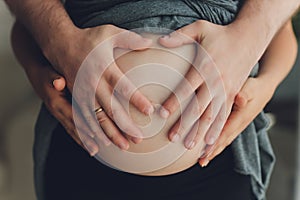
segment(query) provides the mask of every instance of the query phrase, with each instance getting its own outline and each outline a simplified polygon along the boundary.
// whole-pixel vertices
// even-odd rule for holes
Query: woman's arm
[[[262,57],[259,62],[261,66],[259,73],[259,76],[264,79],[269,81],[269,84],[274,86],[274,91],[280,83],[287,75],[291,69],[294,63],[297,56],[298,47],[291,20],[290,20],[281,29],[274,38],[270,44]]]
[[[293,30],[291,21],[288,21],[277,34],[272,41],[263,55],[260,61],[260,69],[257,77],[248,79],[241,90],[236,97],[234,107],[224,127],[220,136],[214,145],[208,149],[205,156],[199,160],[200,166],[205,166],[228,146],[249,124],[261,111],[267,103],[272,97],[276,89],[280,83],[287,75],[294,63],[297,55],[297,42]]]

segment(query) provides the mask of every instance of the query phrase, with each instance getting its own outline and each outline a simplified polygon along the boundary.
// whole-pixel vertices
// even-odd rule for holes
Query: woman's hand
[[[271,98],[278,85],[287,75],[294,65],[297,54],[297,42],[292,25],[291,20],[289,20],[278,32],[272,40],[259,62],[259,72],[256,78],[248,78],[242,89],[235,98],[235,103],[232,111],[223,129],[220,137],[214,145],[206,149],[206,153],[204,155],[199,161],[200,164],[204,166],[211,160],[219,154],[239,135],[257,115]]]
[[[268,80],[262,78],[256,77],[258,78],[248,78],[248,79],[242,89],[235,98],[235,102],[231,113],[222,131],[220,136],[217,140],[215,144],[209,147],[203,157],[200,158],[199,163],[201,166],[205,166],[213,159],[223,151],[227,146],[231,144],[236,137],[247,127],[262,110],[270,99],[271,99],[275,90],[268,85]]]
[[[185,146],[189,149],[193,148],[200,138],[205,134],[205,140],[208,145],[214,144],[218,137],[231,111],[235,96],[240,90],[250,73],[252,68],[258,60],[262,53],[260,48],[256,47],[255,42],[244,36],[243,32],[239,30],[236,26],[229,25],[225,26],[216,25],[206,21],[200,20],[171,33],[169,36],[162,37],[159,42],[164,46],[171,48],[195,42],[195,41],[202,46],[198,48],[198,52],[193,65],[185,76],[185,80],[180,83],[174,92],[164,103],[160,113],[162,117],[166,118],[173,113],[178,108],[179,104],[196,91],[194,98],[182,114],[182,116],[169,132],[169,137],[171,141],[176,141],[181,134],[185,132],[189,132],[185,140]]]
[[[115,62],[113,52],[114,48],[122,48],[132,50],[142,50],[147,48],[151,45],[152,41],[144,38],[137,34],[111,25],[105,25],[93,28],[81,29],[70,40],[63,43],[64,48],[59,48],[55,51],[44,52],[46,56],[50,61],[63,76],[66,80],[68,89],[72,92],[73,97],[78,105],[83,117],[89,125],[93,134],[103,142],[109,144],[111,140],[122,149],[127,149],[129,146],[127,139],[122,132],[127,133],[136,143],[142,136],[142,132],[132,121],[118,101],[114,93],[114,91],[126,98],[132,104],[138,108],[138,110],[147,115],[152,113],[154,109],[150,101],[139,92],[134,86],[124,75]],[[101,106],[104,110],[99,117],[100,127],[95,115],[94,110],[98,108],[97,104]],[[79,68],[83,62],[87,63],[88,67]],[[112,100],[114,103],[113,107],[111,104]],[[93,55],[94,57],[88,56]]]

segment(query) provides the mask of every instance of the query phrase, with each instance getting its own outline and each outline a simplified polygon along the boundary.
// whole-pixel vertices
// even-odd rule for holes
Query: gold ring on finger
[[[93,111],[97,114],[103,111],[103,108],[101,107],[98,108]]]

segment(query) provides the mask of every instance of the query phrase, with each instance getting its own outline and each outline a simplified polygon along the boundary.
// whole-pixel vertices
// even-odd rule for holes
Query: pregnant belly
[[[205,146],[203,136],[199,143],[191,150],[187,150],[184,146],[184,136],[188,133],[184,133],[179,141],[175,143],[170,142],[167,137],[168,131],[176,121],[180,118],[181,114],[191,98],[183,102],[178,110],[166,120],[162,118],[158,115],[158,108],[171,93],[184,77],[185,74],[191,66],[196,53],[196,49],[194,45],[185,45],[178,48],[168,49],[164,48],[157,43],[157,39],[161,36],[150,34],[143,34],[145,37],[153,39],[154,44],[152,48],[142,51],[136,51],[126,52],[120,49],[115,49],[115,56],[117,64],[126,75],[136,86],[154,105],[157,110],[150,116],[146,116],[138,111],[125,100],[119,97],[120,102],[136,124],[141,128],[144,138],[142,142],[138,144],[130,143],[130,147],[127,151],[123,151],[114,145],[107,147],[102,147],[100,152],[96,156],[97,159],[114,168],[124,171],[137,174],[153,176],[166,175],[182,171],[190,167],[196,163]]]

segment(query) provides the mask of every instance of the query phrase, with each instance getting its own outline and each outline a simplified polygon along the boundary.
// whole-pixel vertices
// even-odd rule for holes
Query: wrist
[[[245,55],[252,53],[248,56],[252,56],[256,61],[257,62],[261,56],[262,56],[266,49],[272,38],[271,34],[269,32],[267,27],[262,28],[253,22],[249,20],[247,21],[239,19],[237,19],[232,23],[227,25],[227,27],[229,31],[231,35],[232,33],[240,45],[240,50],[245,51]]]
[[[68,26],[70,27],[66,30],[62,30],[54,34],[52,34],[52,37],[47,40],[41,47],[42,51],[44,55],[59,73],[64,73],[65,68],[66,68],[71,65],[73,65],[73,59],[74,61],[76,57],[75,50],[81,47],[79,47],[78,42],[82,40],[81,39],[82,31],[78,28],[75,26]]]
[[[99,43],[103,41],[103,39],[111,37],[112,34],[114,34],[113,29],[110,24],[97,27],[81,29],[77,28],[73,31],[69,32],[66,37],[62,38],[61,37],[54,41],[55,45],[51,45],[44,53],[48,59],[58,72],[64,76],[72,86],[76,74],[79,68],[83,61],[86,57]]]

